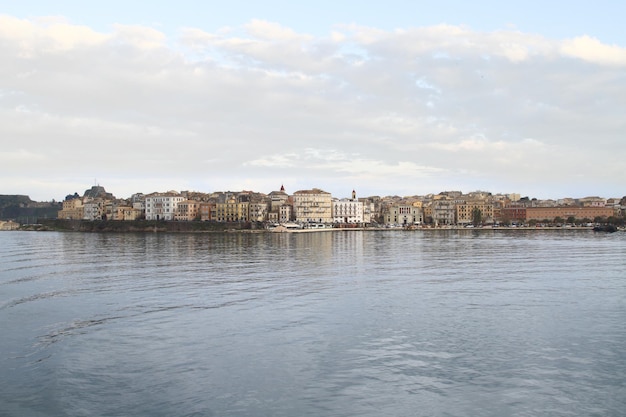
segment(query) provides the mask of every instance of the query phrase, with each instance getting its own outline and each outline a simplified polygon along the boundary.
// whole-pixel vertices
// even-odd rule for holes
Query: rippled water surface
[[[2,232],[0,238],[0,416],[480,416],[626,416],[626,233],[598,234],[587,231],[474,231],[437,231],[327,232],[288,234],[105,234]]]

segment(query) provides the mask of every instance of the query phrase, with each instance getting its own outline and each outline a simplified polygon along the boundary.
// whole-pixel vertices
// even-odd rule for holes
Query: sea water
[[[298,233],[110,234],[38,232],[0,232],[0,415],[9,416],[511,416],[626,416],[626,234],[584,231],[394,230]]]

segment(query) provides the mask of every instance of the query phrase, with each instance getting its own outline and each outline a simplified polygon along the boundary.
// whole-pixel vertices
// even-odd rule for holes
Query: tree
[[[478,226],[482,224],[482,212],[479,208],[475,207],[472,211],[472,223],[474,226]]]

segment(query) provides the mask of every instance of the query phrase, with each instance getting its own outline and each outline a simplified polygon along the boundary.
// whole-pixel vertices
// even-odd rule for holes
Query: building
[[[250,221],[259,222],[263,222],[267,220],[269,211],[269,205],[268,201],[251,201],[249,204],[249,217]]]
[[[526,222],[527,216],[527,207],[523,205],[511,205],[513,206],[502,207],[499,211],[499,215],[496,220],[505,224],[514,223],[514,224]]]
[[[614,209],[610,207],[592,207],[570,206],[560,206],[556,207],[530,207],[526,208],[526,221],[532,220],[539,221],[545,221],[543,220],[554,221],[557,217],[565,221],[571,217],[577,220],[587,220],[592,221],[597,218],[607,218],[614,215]]]
[[[387,207],[384,216],[384,222],[388,225],[399,225],[406,226],[418,224],[422,224],[424,221],[423,209],[418,205],[397,203]]]
[[[197,201],[193,200],[185,200],[178,203],[176,209],[175,219],[179,221],[189,221],[200,220],[200,209],[201,203]]]
[[[200,205],[200,220],[203,221],[210,221],[215,220],[214,215],[215,215],[216,207],[216,203],[208,202],[201,202]]]
[[[273,191],[268,194],[270,201],[270,212],[278,212],[280,206],[286,204],[289,197],[285,190],[284,186],[281,185],[280,191]]]
[[[292,201],[288,194],[285,192],[285,188],[281,184],[280,191],[273,191],[268,194],[269,202],[269,210],[265,219],[271,223],[284,223],[292,221],[293,212]]]
[[[250,203],[231,196],[224,202],[218,202],[215,206],[215,220],[219,222],[245,222],[249,221],[249,211]]]
[[[277,217],[278,222],[283,223],[288,223],[294,220],[293,206],[290,203],[291,200],[287,200],[284,204],[279,207],[278,218]]]
[[[466,225],[473,224],[480,217],[480,223],[491,224],[494,222],[494,205],[484,200],[470,200],[455,204],[456,212],[456,225]],[[480,212],[480,216],[476,216],[476,211]]]
[[[96,199],[89,199],[90,201],[85,202],[83,206],[83,220],[102,220],[105,213],[105,205],[106,201],[97,197]]]
[[[360,224],[364,222],[364,204],[356,198],[356,193],[353,189],[351,199],[346,199],[336,200],[332,202],[333,223],[354,224]]]
[[[20,224],[16,222],[10,220],[8,221],[4,221],[0,220],[0,230],[5,231],[19,230]]]
[[[433,200],[431,204],[432,216],[432,220],[435,225],[451,225],[455,223],[456,217],[456,205],[454,201],[446,197],[435,200]]]
[[[186,199],[181,195],[174,192],[168,192],[166,193],[155,193],[145,197],[146,216],[146,220],[174,220],[178,204]]]
[[[59,211],[57,216],[59,219],[74,220],[79,220],[83,219],[84,215],[84,207],[83,202],[81,197],[76,197],[64,201],[62,210]]]
[[[320,223],[329,224],[333,222],[332,209],[332,194],[316,188],[309,190],[304,190],[296,191],[293,195],[293,208],[296,222],[307,223]]]
[[[117,205],[113,213],[113,220],[132,221],[140,219],[143,215],[143,210],[127,205]]]
[[[603,198],[595,196],[596,197],[588,197],[582,198],[578,200],[578,203],[584,207],[606,207],[607,203],[607,200]]]

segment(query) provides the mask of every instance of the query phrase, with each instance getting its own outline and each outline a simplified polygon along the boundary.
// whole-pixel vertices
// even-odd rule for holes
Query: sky
[[[25,194],[37,201],[59,200],[98,184],[119,198],[158,191],[254,191],[268,193],[284,187],[289,194],[302,189],[321,188],[336,197],[387,195],[412,196],[452,190],[519,194],[533,198],[623,197],[626,193],[626,29],[621,20],[626,14],[626,3],[615,1],[498,2],[494,1],[399,1],[374,2],[340,1],[121,1],[93,2],[60,0],[7,2],[0,0],[0,194]]]

